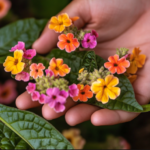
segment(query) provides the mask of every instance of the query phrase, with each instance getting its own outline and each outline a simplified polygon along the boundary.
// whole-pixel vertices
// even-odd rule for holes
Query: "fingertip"
[[[63,115],[63,113],[57,113],[54,111],[55,110],[51,108],[47,105],[49,104],[44,104],[46,105],[43,105],[42,109],[42,113],[43,117],[47,120],[52,120],[57,118]]]
[[[45,54],[49,52],[49,51],[55,47],[56,47],[57,44],[56,44],[58,40],[58,33],[56,33],[52,30],[49,29],[47,24],[43,32],[39,38],[33,43],[32,48],[36,50],[37,52],[37,53],[41,54]]]
[[[71,112],[68,113],[68,111],[65,116],[65,119],[68,125],[73,126],[74,126],[78,123],[77,122],[76,119],[77,121],[77,116]]]
[[[70,126],[74,126],[85,121],[86,121],[90,120],[91,116],[95,111],[99,109],[98,107],[89,105],[90,104],[80,104],[74,107],[69,110],[68,111],[65,116],[66,121]]]
[[[43,117],[47,120],[52,120],[64,115],[68,110],[69,109],[75,105],[76,103],[70,98],[68,98],[66,103],[65,106],[66,107],[65,111],[60,113],[56,113],[54,109],[49,107],[48,104],[43,105],[42,110]]]
[[[24,92],[24,93],[18,96],[16,100],[16,105],[18,109],[25,110],[31,108],[40,106],[39,102],[34,102],[31,100],[31,96],[26,92]]]
[[[101,114],[95,113],[91,116],[91,123],[95,126],[100,126],[100,125],[102,122],[101,117],[102,119]]]

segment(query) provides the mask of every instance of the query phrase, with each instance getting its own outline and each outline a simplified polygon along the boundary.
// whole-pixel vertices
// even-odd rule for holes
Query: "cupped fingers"
[[[65,106],[66,107],[65,111],[60,113],[56,113],[54,109],[49,107],[48,104],[43,105],[42,110],[43,117],[48,120],[56,119],[57,118],[62,116],[71,108],[77,104],[78,103],[76,103],[70,98],[68,98],[66,103]]]
[[[99,110],[99,108],[98,107],[87,104],[79,104],[77,105],[72,108],[68,110],[65,116],[66,121],[70,126],[74,126],[85,121],[86,121],[90,120],[91,116],[95,111]]]
[[[24,110],[36,107],[40,106],[41,104],[38,103],[40,102],[34,101],[31,100],[31,95],[26,92],[25,92],[19,96],[18,97],[16,100],[16,105],[18,109]]]
[[[119,110],[114,110],[103,109],[99,110],[92,114],[91,119],[92,124],[96,126],[112,125],[113,125],[126,122],[130,121],[137,117],[139,114],[140,113],[127,112]]]

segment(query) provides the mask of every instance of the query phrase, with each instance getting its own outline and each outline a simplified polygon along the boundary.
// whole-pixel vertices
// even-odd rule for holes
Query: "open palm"
[[[135,92],[137,101],[141,104],[145,104],[149,102],[150,95],[149,90],[150,92],[150,79],[149,72],[150,64],[149,59],[150,55],[149,51],[150,43],[149,41],[150,37],[150,26],[149,28],[150,20],[150,2],[142,0],[128,0],[124,1],[116,0],[74,0],[60,13],[64,12],[68,13],[70,17],[79,16],[80,20],[77,21],[75,25],[79,28],[88,29],[95,29],[99,33],[98,44],[95,49],[95,53],[106,59],[111,55],[114,55],[116,52],[116,48],[125,47],[131,50],[135,47],[140,47],[142,53],[146,55],[147,59],[144,68],[139,70],[137,74],[138,76],[137,80],[135,81],[133,85]],[[66,122],[72,126],[90,119],[93,124],[97,126],[102,125],[111,125],[115,124],[129,121],[135,118],[139,113],[132,113],[119,110],[115,110],[101,109],[95,106],[90,105],[86,104],[77,104],[73,102],[71,98],[68,98],[66,105],[66,111],[62,113],[57,113],[47,105],[43,105],[42,110],[43,117],[49,120],[57,118],[65,114]],[[37,50],[38,53],[46,53],[50,51],[54,47],[55,47],[58,40],[58,35],[54,31],[48,30],[47,25],[41,36],[32,46]],[[17,98],[16,104],[19,109],[26,109],[39,106],[40,104],[37,102],[33,102],[27,92],[25,92]]]

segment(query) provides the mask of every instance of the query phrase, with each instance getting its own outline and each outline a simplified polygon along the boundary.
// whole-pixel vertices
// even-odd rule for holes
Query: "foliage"
[[[14,144],[11,142],[19,143],[21,139],[22,148],[23,146],[23,145],[27,147],[27,143],[32,149],[73,149],[73,148],[69,142],[48,122],[44,119],[30,112],[24,111],[19,110],[14,108],[8,107],[0,104],[0,120],[8,126],[11,130],[7,130],[10,137],[14,137],[15,136],[17,138],[12,139],[11,138],[9,142],[7,138],[8,138],[6,134],[5,134],[5,129],[1,130],[1,138],[3,138],[1,141],[2,147],[6,146],[4,145],[8,143]],[[5,138],[2,134],[2,131],[5,136],[6,135]],[[20,138],[19,138],[15,135],[17,134]],[[15,143],[14,146],[17,146]],[[13,133],[15,132],[16,134]],[[25,143],[26,141],[26,145]]]

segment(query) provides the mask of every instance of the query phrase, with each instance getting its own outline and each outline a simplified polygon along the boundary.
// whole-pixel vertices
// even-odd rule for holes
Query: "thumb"
[[[49,23],[48,23],[45,28],[43,32],[39,38],[40,39],[38,39],[34,42],[32,47],[39,53],[42,54],[48,53],[49,51],[55,47],[56,47],[56,45],[58,41],[58,36],[59,34],[54,31],[49,29],[48,26]],[[90,18],[88,16],[85,12],[86,8],[87,9],[85,0],[82,1],[76,0],[74,1],[73,1],[65,8],[61,11],[58,15],[62,13],[67,13],[69,16],[70,17],[78,16],[80,19],[75,22],[75,26],[79,27],[77,28],[82,28],[87,23]],[[85,16],[86,14],[86,18]]]

